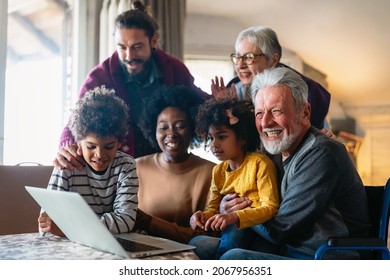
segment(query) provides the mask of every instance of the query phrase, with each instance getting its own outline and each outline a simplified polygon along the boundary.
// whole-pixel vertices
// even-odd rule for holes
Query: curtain
[[[186,12],[186,0],[145,0],[144,3],[151,6],[153,16],[159,24],[160,29],[159,33],[160,33],[159,47],[168,53],[182,60],[183,60],[184,56],[184,28]]]
[[[110,2],[110,0],[104,0],[100,14],[100,18],[99,37],[99,61],[105,60],[103,59],[107,57],[108,51],[108,44],[109,46],[108,39],[108,21],[108,9]]]
[[[102,61],[112,54],[116,50],[116,46],[113,34],[114,34],[114,22],[116,17],[121,13],[131,8],[131,0],[104,0],[100,14],[99,44],[99,61]]]
[[[151,14],[155,18],[158,23],[160,28],[159,33],[159,48],[176,57],[182,60],[184,56],[184,26],[186,11],[186,0],[143,0],[147,10],[149,5]],[[102,6],[100,13],[99,47],[99,62],[110,56],[115,51],[116,47],[113,34],[114,32],[114,22],[117,15],[131,8],[131,0],[104,0]]]

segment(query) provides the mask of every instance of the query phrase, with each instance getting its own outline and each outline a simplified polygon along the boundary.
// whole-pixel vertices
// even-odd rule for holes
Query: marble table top
[[[72,242],[65,237],[60,237],[49,234],[42,237],[37,233],[21,233],[23,234],[0,235],[0,260],[73,260],[97,260],[101,259],[108,260],[123,259],[115,255]],[[198,258],[193,251],[186,251],[182,252],[166,254],[144,258],[144,259],[179,260],[193,260]]]

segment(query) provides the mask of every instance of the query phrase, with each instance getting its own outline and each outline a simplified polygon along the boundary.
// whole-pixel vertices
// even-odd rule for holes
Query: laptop
[[[66,236],[71,241],[103,251],[111,253],[123,258],[139,258],[194,249],[196,247],[166,239],[137,233],[132,233],[112,234],[100,220],[80,194],[75,192],[59,191],[27,186],[25,188],[40,206],[44,209]],[[137,247],[132,249],[127,247]]]

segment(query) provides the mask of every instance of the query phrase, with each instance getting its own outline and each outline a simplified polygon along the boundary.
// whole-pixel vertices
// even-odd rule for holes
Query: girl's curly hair
[[[244,140],[244,150],[249,152],[259,150],[260,140],[255,123],[254,106],[252,102],[248,100],[241,100],[229,98],[227,99],[213,100],[207,100],[200,108],[196,120],[196,132],[200,139],[206,143],[208,139],[208,134],[210,126],[217,126],[215,127],[225,126],[234,131],[238,139]]]
[[[107,89],[103,84],[101,87],[98,87],[85,93],[81,99],[77,102],[75,107],[72,111],[69,126],[72,134],[77,142],[83,140],[87,135],[91,133],[95,134],[99,137],[107,137],[116,136],[119,142],[123,142],[128,132],[129,120],[128,108],[122,99],[115,95],[115,91],[111,89]]]
[[[179,109],[186,113],[188,117],[191,133],[191,147],[195,147],[199,146],[200,142],[195,132],[195,121],[197,112],[199,107],[204,101],[195,91],[188,87],[183,85],[175,86],[167,86],[165,85],[156,90],[152,96],[145,100],[145,107],[139,122],[139,126],[143,134],[153,147],[160,150],[156,138],[157,119],[160,113],[167,107],[174,107]]]

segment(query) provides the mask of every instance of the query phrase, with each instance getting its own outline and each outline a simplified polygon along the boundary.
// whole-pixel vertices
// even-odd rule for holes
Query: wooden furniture
[[[39,214],[40,208],[38,204],[33,199],[24,188],[27,185],[46,188],[54,166],[6,166],[0,165],[0,234],[24,233],[37,231],[37,219]]]

